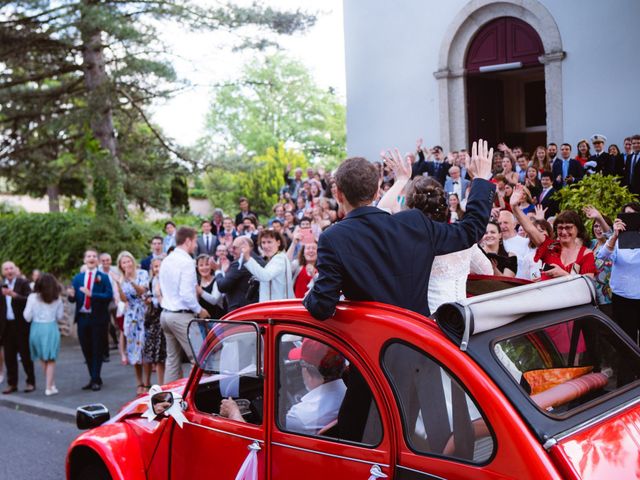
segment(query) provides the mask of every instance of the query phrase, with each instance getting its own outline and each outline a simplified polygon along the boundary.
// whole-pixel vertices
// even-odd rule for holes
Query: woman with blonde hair
[[[137,395],[144,394],[146,390],[143,380],[143,352],[145,341],[144,321],[145,317],[145,300],[148,289],[149,281],[148,272],[138,268],[135,259],[129,251],[121,251],[117,258],[117,265],[122,274],[119,284],[119,288],[121,300],[127,303],[124,319],[124,336],[126,340],[126,355],[123,359],[123,363],[134,365],[137,384]]]

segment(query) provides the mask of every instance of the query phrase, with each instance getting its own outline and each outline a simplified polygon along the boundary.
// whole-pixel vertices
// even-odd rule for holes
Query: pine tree
[[[256,3],[248,7],[229,5],[207,8],[192,0],[18,0],[4,3],[0,10],[0,174],[9,177],[18,189],[35,193],[45,188],[53,198],[70,190],[80,194],[87,178],[93,178],[92,188],[97,213],[126,217],[125,183],[122,160],[128,156],[120,144],[117,117],[127,118],[130,125],[144,124],[157,143],[175,158],[185,158],[184,153],[164,137],[159,129],[149,121],[145,110],[154,99],[168,96],[176,87],[176,74],[165,54],[167,48],[158,41],[158,25],[168,21],[182,23],[185,27],[212,30],[223,28],[242,32],[245,26],[260,27],[264,33],[289,34],[312,25],[315,17],[299,12],[285,12],[261,7]],[[245,45],[264,46],[273,40],[253,39]]]

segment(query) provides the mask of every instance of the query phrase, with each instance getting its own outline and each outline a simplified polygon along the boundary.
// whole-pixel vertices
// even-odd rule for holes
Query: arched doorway
[[[467,102],[467,111],[469,143],[478,138],[487,139],[493,146],[503,141],[512,146],[519,145],[531,152],[537,145],[546,144],[546,126],[545,83],[544,67],[538,59],[544,54],[543,44],[538,34],[529,24],[515,17],[500,17],[489,22],[479,29],[471,41],[465,59]]]
[[[460,10],[446,29],[441,43],[437,70],[434,75],[438,82],[439,98],[440,138],[445,149],[469,148],[469,138],[467,98],[467,74],[465,66],[470,44],[480,29],[492,21],[500,18],[509,17],[520,19],[539,33],[544,49],[543,55],[538,59],[544,66],[544,79],[547,86],[545,94],[547,139],[556,142],[563,142],[563,123],[562,65],[565,54],[562,47],[562,40],[557,23],[545,6],[538,0],[469,0]]]

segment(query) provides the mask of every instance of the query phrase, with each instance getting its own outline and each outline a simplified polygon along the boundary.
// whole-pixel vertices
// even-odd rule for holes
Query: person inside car
[[[290,431],[310,435],[314,435],[332,422],[337,419],[339,410],[345,396],[346,386],[341,378],[346,366],[345,358],[335,350],[320,342],[305,337],[300,347],[294,349],[289,352],[289,360],[299,360],[304,384],[308,392],[295,404],[289,410],[286,415],[285,428]],[[221,400],[220,415],[237,421],[245,422],[235,401],[230,398]]]

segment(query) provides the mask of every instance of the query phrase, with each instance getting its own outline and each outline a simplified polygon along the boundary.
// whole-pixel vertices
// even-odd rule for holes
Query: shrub
[[[38,269],[52,273],[65,281],[78,271],[81,265],[84,251],[87,247],[95,247],[101,252],[109,252],[114,258],[122,250],[129,250],[138,258],[147,253],[149,239],[155,231],[150,225],[130,222],[121,222],[76,212],[65,213],[24,213],[0,215],[0,243],[2,247],[2,261],[13,260],[26,275],[34,269]]]
[[[616,177],[610,176],[603,176],[599,173],[594,175],[586,176],[579,182],[570,186],[563,188],[556,193],[555,198],[559,201],[561,210],[573,210],[579,213],[585,219],[582,208],[590,205],[595,207],[604,215],[615,218],[624,204],[636,200],[637,196],[631,193],[627,188],[620,185]]]

